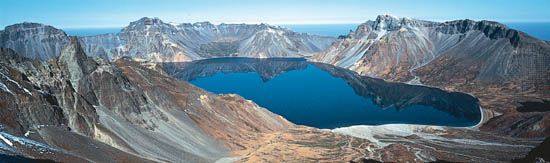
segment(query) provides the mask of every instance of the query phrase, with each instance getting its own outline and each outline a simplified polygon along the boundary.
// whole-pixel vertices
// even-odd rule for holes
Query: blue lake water
[[[466,94],[456,93],[450,93],[432,88],[395,83],[388,83],[378,79],[362,77],[350,71],[325,64],[311,63],[301,59],[259,59],[237,58],[223,58],[197,61],[192,63],[166,64],[164,69],[177,78],[188,81],[197,86],[212,92],[221,94],[234,93],[251,100],[275,113],[284,117],[293,123],[321,128],[334,128],[355,125],[373,125],[397,123],[438,125],[449,126],[471,126],[477,124],[480,119],[478,100]]]

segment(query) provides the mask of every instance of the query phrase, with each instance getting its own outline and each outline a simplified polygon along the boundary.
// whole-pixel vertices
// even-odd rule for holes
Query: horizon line
[[[289,25],[358,25],[366,22],[371,19],[364,21],[341,21],[329,22],[325,21],[313,22],[275,22],[271,23],[254,21],[245,22],[235,22],[231,21],[227,22],[213,21],[206,21],[184,22],[164,22],[170,24],[177,24],[177,25],[185,23],[209,22],[215,25],[226,24],[265,24],[274,26]],[[1,29],[5,29],[8,26],[16,24],[25,23],[37,23],[52,26],[59,29],[72,29],[89,28],[93,29],[94,28],[98,29],[105,28],[124,28],[130,24],[121,25],[123,24],[111,25],[85,25],[63,26],[59,26],[45,23],[29,21],[25,21],[2,26]],[[515,20],[511,21],[495,21],[504,24],[509,23],[550,23],[550,20],[536,20],[532,21],[524,20]],[[468,19],[476,21],[487,20],[492,21],[496,20],[484,19],[474,19],[466,18],[464,19],[451,19],[431,20],[427,20],[428,21],[439,22],[443,22],[457,20],[463,20]],[[427,19],[416,19],[419,20],[425,20]]]

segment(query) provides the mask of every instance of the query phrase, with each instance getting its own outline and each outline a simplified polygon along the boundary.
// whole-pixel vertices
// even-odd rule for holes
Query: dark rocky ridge
[[[435,29],[443,33],[450,34],[465,33],[472,30],[482,31],[485,36],[494,39],[504,38],[509,39],[510,43],[515,47],[519,46],[520,38],[520,32],[514,29],[510,29],[506,26],[497,22],[489,21],[485,20],[477,22],[472,20],[467,19],[465,20],[461,20],[445,22],[439,26]],[[523,35],[527,35],[524,32]]]

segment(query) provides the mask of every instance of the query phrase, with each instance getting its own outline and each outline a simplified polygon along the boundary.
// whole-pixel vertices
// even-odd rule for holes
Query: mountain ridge
[[[262,58],[269,57],[299,57],[308,56],[329,46],[335,38],[326,36],[320,36],[294,32],[288,29],[264,24],[224,24],[214,25],[208,22],[185,23],[177,24],[166,23],[157,18],[144,17],[138,20],[131,22],[119,32],[114,34],[104,34],[93,36],[78,37],[85,51],[89,55],[111,60],[127,56],[160,62],[178,62],[219,57],[229,57],[233,56]],[[35,23],[22,23],[9,26],[0,33],[0,47],[12,48],[17,52],[27,57],[45,60],[58,56],[62,47],[68,43],[69,36],[64,32],[51,26]],[[27,37],[32,38],[31,42],[25,41]],[[27,47],[38,47],[41,49],[31,49]],[[31,31],[25,33],[19,31]],[[33,46],[23,46],[30,44]],[[37,51],[46,51],[40,53]]]

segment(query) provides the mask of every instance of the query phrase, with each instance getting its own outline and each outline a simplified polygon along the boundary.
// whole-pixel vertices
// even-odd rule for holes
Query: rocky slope
[[[266,58],[271,57],[304,57],[327,48],[336,38],[326,37],[294,32],[284,28],[262,24],[226,24],[214,25],[208,22],[175,24],[166,23],[157,18],[144,18],[132,22],[118,33],[114,34],[105,34],[94,36],[80,37],[79,39],[85,51],[88,55],[101,57],[105,59],[112,60],[127,56],[136,58],[162,62],[180,62],[208,58],[237,56],[244,57]],[[50,26],[34,23],[22,23],[9,26],[0,32],[0,47],[11,48],[25,57],[45,60],[57,57],[62,49],[68,42],[68,36],[62,31]]]
[[[362,126],[337,129],[330,131],[293,125],[282,118],[237,95],[215,95],[168,76],[153,64],[138,63],[129,58],[122,58],[112,63],[86,56],[77,38],[71,38],[68,45],[62,51],[59,58],[46,62],[22,57],[10,49],[1,48],[0,111],[3,116],[0,120],[0,158],[15,159],[35,159],[68,162],[195,162],[232,161],[246,162],[283,161],[287,162],[350,161],[362,162],[367,160],[420,162],[437,160],[499,162],[521,157],[541,141],[497,136],[468,129],[460,128],[402,125]],[[254,68],[266,72],[266,78],[286,69],[262,70],[261,64]],[[302,67],[299,63],[289,67]],[[332,71],[345,71],[340,68]]]
[[[57,59],[46,62],[28,59],[20,56],[10,49],[1,48],[2,66],[0,110],[4,116],[0,119],[2,140],[1,153],[5,153],[58,161],[73,161],[80,160],[104,162],[121,161],[173,161],[210,162],[222,157],[229,156],[229,151],[242,148],[241,142],[263,132],[283,130],[293,125],[283,118],[273,114],[255,104],[236,95],[215,95],[204,91],[189,84],[164,75],[156,71],[144,67],[130,59],[123,58],[112,63],[86,56],[77,39],[72,37]]]
[[[345,38],[339,40],[326,50],[312,57],[313,61],[328,63],[353,70],[363,75],[378,77],[386,80],[428,85],[454,91],[460,91],[470,93],[479,98],[484,109],[487,122],[480,129],[508,135],[528,137],[542,137],[550,135],[550,112],[544,111],[518,112],[516,108],[520,107],[523,102],[533,101],[538,103],[550,99],[548,91],[550,78],[550,44],[496,22],[486,21],[459,20],[440,23],[404,18],[398,18],[387,15],[381,15],[374,21],[368,21],[362,24]]]

